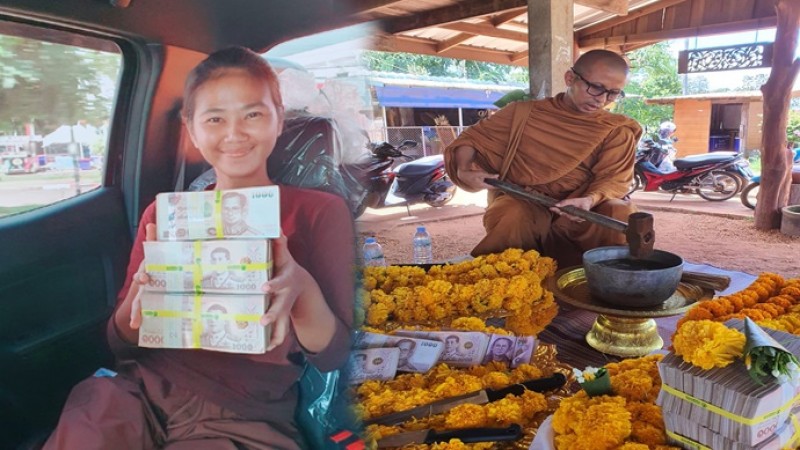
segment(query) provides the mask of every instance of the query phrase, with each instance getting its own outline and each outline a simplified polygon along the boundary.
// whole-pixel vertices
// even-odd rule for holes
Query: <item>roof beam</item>
[[[494,14],[516,8],[527,6],[527,0],[468,0],[452,5],[431,10],[424,13],[401,17],[396,19],[387,20],[385,29],[389,33],[396,33],[447,24],[470,18]]]
[[[377,38],[374,44],[373,50],[393,52],[405,52],[419,54],[425,54],[451,58],[490,62],[508,65],[513,65],[527,67],[527,63],[525,59],[521,59],[517,61],[512,61],[511,57],[511,53],[475,47],[465,46],[457,46],[438,54],[436,50],[436,42],[419,38],[400,36],[385,35]]]
[[[518,8],[514,8],[512,9],[497,15],[491,18],[491,23],[496,27],[507,23],[520,16],[526,12],[527,7],[520,7]]]
[[[629,35],[598,38],[591,38],[579,40],[578,44],[581,50],[587,50],[593,48],[602,48],[632,44],[700,36],[720,34],[754,30],[762,28],[773,27],[777,25],[777,17],[766,17],[768,18],[752,19],[741,21],[670,30]]]
[[[592,8],[622,16],[627,15],[628,13],[628,0],[575,0],[575,3]]]
[[[470,33],[461,33],[442,42],[437,43],[436,48],[437,53],[442,53],[476,36]]]
[[[514,31],[496,28],[487,23],[485,24],[477,24],[462,22],[443,25],[440,27],[446,29],[491,37],[506,39],[514,41],[528,43],[528,38],[527,34]]]
[[[512,54],[510,58],[512,62],[517,63],[517,62],[521,62],[528,59],[529,58],[529,54],[528,50],[523,51],[517,52]]]
[[[629,12],[626,16],[616,17],[596,24],[580,30],[576,33],[578,38],[584,37],[588,35],[609,29],[622,24],[681,3],[688,0],[663,0],[656,3]]]

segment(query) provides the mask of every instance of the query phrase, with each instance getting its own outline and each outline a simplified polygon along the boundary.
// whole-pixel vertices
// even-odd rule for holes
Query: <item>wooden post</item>
[[[549,97],[565,89],[564,76],[565,72],[573,65],[573,0],[537,0],[528,2],[530,92],[532,97],[537,98]]]
[[[764,230],[779,228],[781,223],[781,208],[787,205],[791,180],[791,155],[788,150],[786,135],[789,108],[793,83],[800,69],[800,59],[795,59],[794,55],[798,42],[798,30],[800,23],[800,3],[795,0],[776,0],[777,29],[774,47],[772,69],[767,82],[761,88],[764,99],[764,108],[762,142],[762,174],[760,192],[755,214],[755,227]]]

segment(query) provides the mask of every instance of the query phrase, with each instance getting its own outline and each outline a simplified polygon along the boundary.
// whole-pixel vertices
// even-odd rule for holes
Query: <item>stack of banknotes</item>
[[[144,242],[144,268],[150,278],[141,298],[143,322],[139,334],[139,345],[143,347],[210,350],[226,352],[260,354],[266,351],[271,330],[260,325],[259,320],[268,306],[268,299],[262,292],[262,286],[270,277],[272,269],[271,240],[280,236],[279,192],[276,186],[234,190],[168,193],[157,196],[157,241]]]
[[[513,368],[530,361],[538,342],[533,336],[513,336],[490,334],[480,332],[399,330],[392,335],[368,332],[357,332],[355,339],[350,364],[350,382],[355,385],[370,379],[387,380],[394,378],[397,372],[410,372],[425,373],[438,363],[445,363],[453,367],[469,367],[495,361],[503,362]]]
[[[752,379],[742,361],[736,361],[727,367],[704,370],[683,361],[682,357],[670,353],[658,364],[663,387],[657,400],[662,409],[667,432],[672,441],[688,448],[703,448],[739,450],[753,449],[764,450],[785,448],[800,430],[796,425],[800,415],[800,406],[795,400],[800,390],[792,383],[781,384],[771,381],[760,383]],[[784,345],[786,349],[795,355],[800,357],[800,340],[795,336],[771,330],[766,331]],[[727,326],[744,331],[744,323],[739,319],[726,322]]]
[[[272,239],[280,236],[280,211],[279,188],[275,186],[218,191],[180,192],[158,194],[156,199],[157,219],[157,240],[162,241],[179,241],[213,239]]]

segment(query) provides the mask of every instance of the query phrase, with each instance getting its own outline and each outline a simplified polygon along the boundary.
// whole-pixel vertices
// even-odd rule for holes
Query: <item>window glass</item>
[[[119,47],[111,41],[11,22],[0,21],[0,218],[45,206],[94,190],[101,185],[107,152],[109,127],[112,109],[117,93],[122,57]]]

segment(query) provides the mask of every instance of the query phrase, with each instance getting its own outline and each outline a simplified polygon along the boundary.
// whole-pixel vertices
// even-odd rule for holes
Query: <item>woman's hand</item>
[[[273,260],[275,269],[273,278],[262,286],[262,291],[271,296],[270,306],[266,312],[261,318],[260,322],[262,326],[272,325],[272,333],[267,351],[273,350],[283,343],[290,331],[291,313],[296,301],[308,287],[317,286],[316,282],[310,274],[294,260],[288,249],[286,237],[282,233],[281,237],[272,241]]]
[[[136,290],[131,304],[130,321],[130,326],[132,330],[138,330],[141,326],[142,321],[141,308],[141,296],[143,289],[150,281],[149,275],[144,270],[145,264],[143,259],[138,271],[133,276],[129,293]],[[156,241],[156,225],[153,223],[145,225],[146,241]]]

